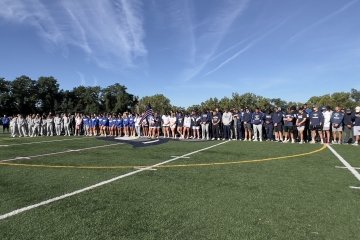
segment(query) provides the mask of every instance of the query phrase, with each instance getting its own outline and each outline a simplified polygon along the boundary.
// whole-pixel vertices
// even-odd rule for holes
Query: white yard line
[[[36,208],[67,198],[96,188],[113,182],[123,178],[131,176],[144,171],[150,170],[158,166],[164,165],[164,164],[172,162],[182,158],[188,156],[207,150],[226,143],[229,141],[225,141],[211,146],[194,151],[183,155],[178,157],[172,158],[168,160],[146,167],[115,177],[108,180],[104,181],[98,183],[85,188],[80,189],[76,191],[69,193],[53,198],[46,200],[36,204],[30,205],[26,207],[20,208],[18,209],[2,215],[0,215],[0,220],[2,220],[13,216],[30,210]]]
[[[342,166],[335,166],[335,168],[344,169],[348,169],[346,167]],[[360,170],[360,167],[353,167],[354,169],[359,170]]]
[[[330,150],[342,163],[360,182],[360,173],[353,167],[340,155],[329,145],[327,146]]]
[[[159,142],[159,139],[156,140],[144,142],[142,143],[144,144],[148,144],[152,143]]]
[[[351,189],[359,189],[360,191],[360,187],[350,186]]]
[[[97,146],[84,148],[78,149],[72,149],[64,151],[50,153],[42,154],[31,156],[21,156],[9,159],[1,160],[0,159],[0,163],[3,162],[7,162],[19,160],[24,159],[29,159],[41,157],[62,154],[73,152],[77,152],[87,150],[100,148],[112,146],[124,144],[125,143],[114,143],[116,144],[112,144]]]
[[[0,145],[0,146],[9,147],[14,146],[27,145],[38,144],[45,143],[58,142],[67,141],[80,140],[86,138],[84,137],[79,138],[73,137],[75,138],[67,139],[50,140],[44,141],[32,142],[24,143],[20,143],[4,145]]]

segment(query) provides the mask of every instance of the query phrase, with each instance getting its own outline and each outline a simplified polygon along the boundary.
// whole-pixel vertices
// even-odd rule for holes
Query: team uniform
[[[258,141],[258,137],[261,142],[262,140],[262,131],[263,117],[263,113],[259,111],[260,112],[254,112],[252,115],[251,123],[253,124],[253,127],[254,141]]]

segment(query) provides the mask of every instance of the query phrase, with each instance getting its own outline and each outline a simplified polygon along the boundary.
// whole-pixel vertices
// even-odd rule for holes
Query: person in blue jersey
[[[89,119],[88,115],[84,115],[83,119],[81,120],[83,121],[84,133],[85,136],[90,136],[90,125],[89,121],[90,123],[90,117]]]
[[[307,112],[306,114],[303,107],[299,108],[296,121],[296,125],[300,139],[299,143],[302,144],[304,143],[304,135],[305,127],[307,119]]]
[[[125,113],[123,113],[123,127],[124,135],[125,137],[129,137],[129,122],[128,115],[125,111]]]
[[[360,138],[360,106],[357,106],[355,109],[355,114],[353,116],[353,133],[355,140],[353,144],[354,146],[358,146]]]
[[[263,114],[258,107],[257,107],[252,115],[251,122],[253,125],[254,142],[255,141],[262,141],[262,136],[263,118],[264,118]]]
[[[242,117],[244,129],[244,141],[251,141],[252,139],[252,124],[251,126],[252,113],[248,107],[246,107]]]
[[[335,144],[339,143],[340,145],[342,142],[343,123],[344,121],[344,114],[339,106],[337,106],[331,116],[330,123],[331,121],[332,136],[333,138],[332,143]]]
[[[283,118],[284,126],[284,141],[285,143],[290,141],[290,137],[291,139],[291,143],[295,143],[294,133],[295,129],[294,122],[296,121],[295,108],[293,106],[287,109],[289,110],[284,114]]]
[[[113,114],[111,114],[113,115],[109,114],[109,136],[115,136],[116,124],[116,120]]]
[[[99,131],[99,120],[97,115],[95,114],[93,114],[91,118],[92,131],[91,132],[93,133],[90,133],[94,136],[98,136],[99,132],[98,129]]]
[[[9,133],[10,119],[7,115],[3,115],[5,116],[2,118],[3,130],[3,132],[4,134],[6,129],[8,134]]]
[[[317,106],[313,106],[313,111],[311,112],[309,117],[310,121],[310,127],[312,136],[312,140],[313,141],[309,142],[313,144],[316,143],[316,139],[317,133],[319,136],[322,144],[324,143],[323,138],[322,130],[323,122],[324,121],[322,113],[319,110]]]
[[[129,120],[129,134],[131,137],[135,137],[136,136],[135,129],[135,117],[131,114],[133,113],[130,113],[128,118]]]
[[[123,135],[123,119],[121,114],[118,114],[117,118],[116,119],[116,127],[117,131],[116,135],[119,137],[122,137]]]
[[[98,119],[98,124],[99,136],[102,136],[103,134],[103,115],[101,114],[99,114]]]
[[[182,112],[179,112],[176,117],[177,132],[179,135],[181,140],[182,139],[184,138],[183,131],[184,121],[184,117]]]
[[[264,124],[266,136],[266,141],[273,141],[273,132],[274,128],[273,117],[273,113],[271,109],[268,109],[265,114],[264,119]]]
[[[209,127],[211,119],[211,118],[210,114],[208,110],[204,110],[201,115],[200,121],[201,129],[202,140],[209,140],[210,136],[209,131]]]

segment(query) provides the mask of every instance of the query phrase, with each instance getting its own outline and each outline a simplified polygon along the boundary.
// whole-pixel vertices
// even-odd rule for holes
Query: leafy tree
[[[58,107],[60,103],[59,86],[59,85],[57,81],[54,77],[40,77],[36,83],[36,85],[38,96],[38,101],[37,105],[40,112],[48,113],[49,112],[54,112]]]
[[[15,107],[14,100],[11,93],[11,83],[10,81],[6,81],[4,78],[0,78],[0,108],[2,111],[0,114],[8,114],[6,115],[14,114]]]
[[[97,86],[93,87],[88,87],[80,86],[73,89],[73,97],[75,101],[74,108],[73,110],[76,112],[80,112],[88,114],[93,113],[98,113],[100,110],[100,95],[101,91],[100,87]]]
[[[140,99],[138,103],[140,112],[144,112],[149,103],[152,107],[153,111],[160,112],[158,113],[163,114],[171,111],[172,107],[170,103],[170,100],[162,94],[155,94],[157,95],[150,96],[146,96]]]
[[[126,87],[117,83],[116,84],[109,86],[101,91],[102,93],[102,99],[104,107],[105,112],[114,112],[118,113],[127,111],[131,109],[133,109],[137,102],[137,98],[130,94],[126,91],[127,89]]]
[[[36,112],[37,93],[36,88],[36,81],[33,80],[27,76],[23,75],[15,79],[11,84],[11,88],[12,96],[13,98],[16,111],[23,114],[27,114]]]
[[[351,89],[351,99],[358,104],[360,104],[360,91],[355,89]]]

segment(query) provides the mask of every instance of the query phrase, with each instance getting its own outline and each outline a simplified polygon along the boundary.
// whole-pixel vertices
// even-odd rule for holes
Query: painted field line
[[[74,137],[75,138],[53,140],[41,141],[36,142],[22,143],[18,143],[6,145],[2,145],[5,146],[9,147],[14,146],[26,145],[39,144],[44,143],[59,142],[66,141],[81,140],[85,138],[85,137],[78,138]]]
[[[0,147],[8,147],[10,145],[0,145]]]
[[[146,167],[115,177],[108,180],[104,181],[98,183],[85,188],[80,189],[76,191],[72,192],[53,198],[46,200],[36,204],[30,205],[26,207],[20,208],[18,209],[2,215],[0,215],[0,220],[2,220],[16,215],[30,210],[36,208],[67,198],[76,195],[96,188],[113,182],[123,178],[131,176],[136,174],[165,164],[180,159],[180,157],[176,157],[150,166]],[[194,151],[183,155],[181,157],[188,156],[207,150],[218,146],[227,143],[227,140],[226,142],[222,142],[211,146]]]
[[[341,166],[335,166],[335,168],[343,169],[347,169],[347,167]],[[353,169],[360,170],[360,167],[352,167],[355,168]]]
[[[31,156],[25,156],[12,158],[10,159],[0,160],[0,163],[5,162],[15,161],[21,159],[26,159],[42,157],[46,156],[50,156],[55,155],[68,153],[75,152],[100,148],[112,146],[124,144],[125,143],[114,143],[116,144],[112,144],[97,146],[84,148],[78,149],[72,149],[64,151],[50,153],[42,154]]]
[[[336,156],[349,171],[360,181],[360,173],[353,167],[340,155],[329,145],[327,145],[327,146],[332,153]]]
[[[360,187],[350,186],[351,189],[359,189],[360,191]]]
[[[144,144],[148,144],[152,143],[159,142],[159,139],[156,140],[144,142],[142,143]]]
[[[191,157],[187,157],[175,156],[170,156],[173,157],[180,157],[185,159],[189,159]]]

